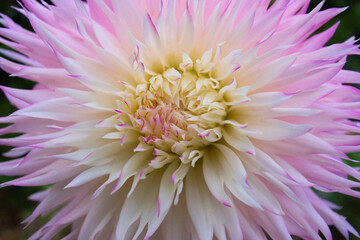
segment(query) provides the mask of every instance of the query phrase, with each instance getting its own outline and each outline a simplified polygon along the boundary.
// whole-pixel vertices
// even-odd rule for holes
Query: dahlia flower
[[[0,139],[0,143],[15,147],[5,155],[14,159],[0,164],[0,174],[22,176],[1,186],[51,186],[29,198],[40,203],[25,221],[28,225],[37,217],[53,213],[52,218],[29,239],[51,239],[65,228],[71,225],[71,231],[63,240],[117,239],[189,240],[266,239],[266,234],[275,240],[291,239],[291,235],[307,239],[332,239],[328,225],[335,225],[346,238],[351,233],[358,236],[354,228],[335,212],[336,206],[318,196],[314,191],[335,192],[360,197],[360,193],[352,188],[360,187],[360,183],[347,177],[360,178],[360,173],[343,162],[347,153],[359,151],[360,125],[353,119],[360,119],[360,91],[347,83],[360,83],[360,74],[342,69],[348,55],[360,53],[353,37],[341,44],[324,46],[337,28],[337,24],[321,33],[313,34],[318,28],[345,9],[321,10],[323,3],[308,10],[309,0],[278,0],[273,3],[269,0],[127,0],[52,0],[52,4],[30,0],[22,0],[20,10],[29,20],[34,31],[25,30],[6,16],[1,17],[0,42],[14,50],[0,50],[5,57],[0,59],[1,68],[12,75],[31,80],[37,83],[31,91],[1,86],[9,101],[19,109],[9,116],[0,118],[0,122],[13,124],[1,130],[1,134],[24,133],[18,137]]]

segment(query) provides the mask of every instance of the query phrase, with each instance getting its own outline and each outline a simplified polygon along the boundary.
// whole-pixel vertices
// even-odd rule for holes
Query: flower
[[[343,162],[347,153],[359,150],[360,135],[348,133],[360,133],[360,124],[348,119],[360,119],[360,91],[346,83],[359,83],[360,74],[342,69],[348,55],[360,53],[353,37],[341,44],[324,46],[337,28],[338,23],[326,31],[313,35],[318,28],[345,9],[321,10],[323,3],[307,12],[310,0],[277,0],[272,4],[267,0],[162,0],[87,0],[52,0],[52,4],[30,0],[22,0],[21,12],[29,19],[34,32],[24,29],[3,15],[0,42],[7,45],[14,51],[2,50],[1,67],[12,75],[35,81],[36,85],[32,91],[1,87],[9,100],[19,109],[9,116],[1,118],[0,122],[14,124],[0,130],[2,134],[17,132],[24,134],[15,138],[0,139],[0,143],[15,147],[6,156],[16,159],[0,164],[0,174],[22,176],[1,186],[52,186],[30,197],[40,203],[25,223],[29,224],[38,217],[56,211],[50,220],[29,239],[50,239],[69,225],[72,230],[65,239],[154,239],[159,240],[266,239],[264,231],[274,239],[289,239],[294,235],[307,239],[321,239],[319,231],[329,240],[331,235],[328,225],[335,225],[346,238],[349,232],[358,235],[342,216],[333,211],[337,206],[319,197],[312,189],[337,192],[358,197],[360,193],[352,188],[360,186],[358,182],[347,179],[348,174],[359,180],[360,173]]]

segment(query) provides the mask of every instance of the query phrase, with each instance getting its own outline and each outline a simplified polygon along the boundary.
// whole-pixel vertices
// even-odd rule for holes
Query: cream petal
[[[218,167],[219,163],[216,163],[217,159],[213,159],[210,155],[210,153],[206,153],[203,159],[203,170],[204,178],[206,182],[207,186],[212,194],[218,201],[226,206],[231,207],[233,203],[232,202],[232,201],[228,195],[224,190],[224,182],[221,171],[221,168]]]
[[[306,133],[313,128],[311,125],[296,125],[285,122],[280,120],[272,119],[267,119],[269,120],[260,121],[249,125],[247,129],[251,131],[252,130],[256,130],[261,131],[261,134],[249,134],[248,136],[252,138],[269,141],[284,140],[284,139],[293,138],[302,135]]]

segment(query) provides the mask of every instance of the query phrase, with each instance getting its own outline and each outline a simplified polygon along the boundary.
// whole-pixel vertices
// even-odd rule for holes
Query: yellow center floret
[[[137,81],[136,87],[125,83],[126,90],[118,104],[120,115],[118,119],[122,122],[118,131],[135,130],[138,134],[139,144],[135,151],[145,151],[152,150],[155,157],[150,166],[158,168],[175,159],[179,159],[184,163],[194,164],[203,154],[202,149],[211,143],[221,141],[223,133],[223,125],[228,124],[227,117],[229,108],[235,103],[247,100],[248,87],[240,90],[236,86],[236,81],[230,78],[222,79],[216,79],[216,72],[219,68],[212,60],[212,51],[208,51],[199,59],[193,61],[187,54],[183,54],[182,62],[172,67],[168,67],[160,73],[149,71],[144,65],[134,62],[134,70]]]

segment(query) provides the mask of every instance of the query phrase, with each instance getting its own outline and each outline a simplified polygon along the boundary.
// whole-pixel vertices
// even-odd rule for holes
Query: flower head
[[[37,217],[58,209],[50,221],[30,238],[49,239],[71,224],[72,230],[66,239],[164,239],[168,240],[199,239],[266,239],[264,231],[274,239],[290,239],[293,234],[306,239],[320,239],[319,230],[329,240],[332,235],[327,225],[335,225],[345,236],[356,231],[339,215],[333,211],[335,206],[317,196],[311,188],[323,191],[335,191],[358,197],[360,193],[352,189],[360,184],[347,178],[348,174],[359,179],[360,173],[344,163],[345,154],[359,149],[360,136],[349,132],[360,133],[359,124],[348,119],[360,119],[360,91],[345,83],[359,83],[360,74],[342,69],[347,55],[360,53],[353,37],[341,44],[325,46],[338,25],[314,36],[315,30],[344,9],[321,10],[322,3],[308,12],[309,0],[277,0],[272,4],[266,0],[146,0],[52,0],[53,5],[33,0],[23,0],[21,11],[29,20],[35,32],[23,29],[6,16],[2,16],[1,41],[15,51],[1,51],[7,58],[1,58],[0,65],[6,72],[37,82],[33,90],[23,90],[1,87],[8,98],[19,110],[0,121],[14,124],[1,130],[2,134],[20,131],[21,136],[8,139],[0,139],[0,143],[15,147],[6,155],[17,159],[0,164],[0,174],[23,176],[2,185],[31,186],[52,185],[48,190],[35,194],[30,198],[41,202],[26,222],[30,224]]]

